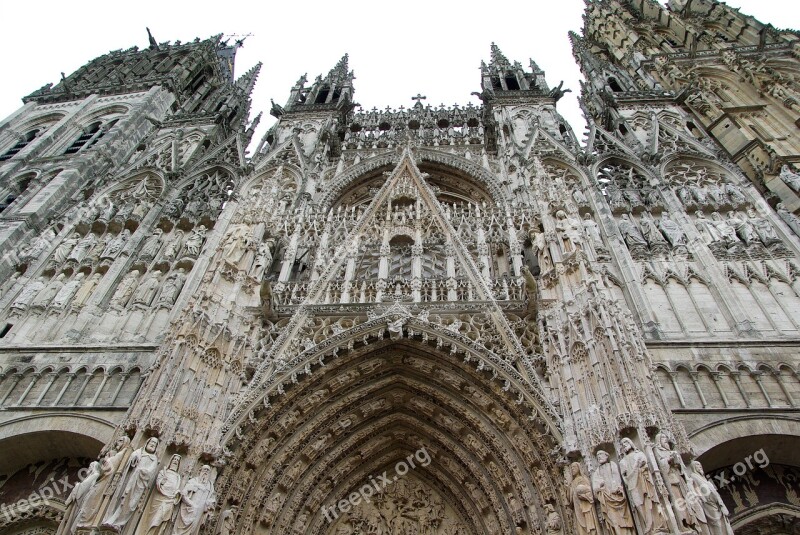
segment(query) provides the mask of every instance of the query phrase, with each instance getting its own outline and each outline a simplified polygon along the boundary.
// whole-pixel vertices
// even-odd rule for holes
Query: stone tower
[[[235,51],[219,37],[187,44],[157,43],[100,57],[59,83],[28,96],[24,107],[0,125],[4,285],[0,289],[0,535],[47,533],[62,535],[360,534],[727,535],[737,533],[793,533],[800,515],[793,481],[800,476],[797,367],[800,223],[791,211],[792,189],[749,171],[682,93],[640,66],[659,54],[650,47],[657,4],[588,3],[584,36],[572,35],[575,54],[587,77],[581,96],[590,130],[582,143],[556,109],[567,88],[549,85],[537,64],[510,61],[494,43],[481,67],[479,105],[432,107],[420,93],[408,107],[363,110],[354,102],[354,77],[346,55],[326,74],[298,79],[284,104],[270,103],[275,120],[250,156],[249,100],[260,66],[234,78]],[[781,184],[795,178],[787,155]]]

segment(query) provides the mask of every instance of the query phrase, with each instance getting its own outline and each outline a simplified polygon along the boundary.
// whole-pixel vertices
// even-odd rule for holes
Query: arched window
[[[21,151],[32,141],[41,133],[42,129],[37,128],[30,131],[25,134],[21,140],[20,140],[7,151],[4,154],[0,155],[0,161],[4,161],[8,160],[13,157]]]
[[[118,119],[114,119],[105,124],[100,121],[96,121],[90,124],[72,144],[65,150],[64,154],[76,154],[82,149],[91,147],[99,141],[116,123]]]

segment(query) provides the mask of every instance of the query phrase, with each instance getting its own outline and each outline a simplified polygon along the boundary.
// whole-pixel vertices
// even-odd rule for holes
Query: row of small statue
[[[158,438],[150,437],[143,447],[132,451],[129,437],[123,436],[97,461],[91,463],[86,476],[75,486],[65,502],[66,510],[56,535],[74,535],[79,531],[99,528],[121,533],[148,535],[196,535],[217,504],[211,467],[203,464],[198,474],[182,484],[182,477],[179,472],[181,456],[176,454],[160,469],[156,452],[159,442]],[[141,512],[138,522],[135,516]]]
[[[706,218],[705,214],[700,211],[696,212],[695,224],[707,244],[720,244],[728,248],[738,244],[743,244],[748,247],[755,244],[761,244],[767,247],[782,242],[769,219],[758,216],[753,208],[748,208],[746,217],[734,211],[729,212],[726,220],[717,212],[713,213],[711,219]],[[674,222],[665,211],[658,221],[648,214],[643,215],[638,223],[628,214],[623,214],[618,222],[618,226],[624,240],[629,247],[646,246],[668,246],[675,247],[686,244],[686,235],[680,225]]]
[[[670,533],[667,506],[660,500],[646,454],[637,448],[631,439],[625,437],[621,442],[623,454],[618,464],[612,460],[606,451],[600,450],[596,453],[598,466],[590,478],[582,474],[580,463],[575,462],[570,466],[572,478],[568,491],[568,502],[576,513],[575,531],[577,535],[599,535],[604,532],[613,535],[655,535]],[[678,452],[674,450],[666,434],[660,432],[656,437],[653,453],[671,502],[671,507],[680,533],[691,532],[703,535],[734,535],[729,520],[729,512],[713,483],[705,477],[702,467],[698,461],[692,461],[688,468],[683,462]]]
[[[28,283],[18,295],[9,308],[17,315],[29,310],[34,311],[40,310],[63,311],[69,307],[80,308],[86,304],[103,276],[101,272],[95,272],[87,278],[85,272],[79,272],[70,278],[68,274],[62,272],[48,282],[48,277],[43,275]],[[164,279],[160,270],[153,270],[146,279],[140,280],[141,272],[135,269],[128,273],[119,284],[110,302],[113,306],[124,307],[130,303],[147,307],[152,305],[169,307],[174,304],[186,280],[185,268],[179,268]]]

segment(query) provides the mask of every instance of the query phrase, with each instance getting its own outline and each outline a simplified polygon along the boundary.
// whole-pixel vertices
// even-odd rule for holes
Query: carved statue
[[[123,468],[127,461],[130,454],[130,439],[126,436],[122,436],[117,439],[112,447],[100,460],[100,473],[95,482],[87,491],[76,513],[74,527],[96,527],[100,520],[97,516],[102,512],[104,503],[113,494],[119,483]]]
[[[740,206],[746,203],[746,198],[739,187],[733,184],[727,183],[725,186],[725,191],[731,204],[736,207]]]
[[[69,305],[74,295],[82,284],[85,276],[84,272],[78,272],[75,277],[64,285],[55,296],[48,307],[54,309],[64,309]]]
[[[710,220],[706,218],[704,213],[698,210],[696,213],[696,219],[695,224],[700,232],[704,235],[706,244],[714,244],[722,241],[722,236],[716,225]]]
[[[250,271],[250,275],[257,280],[261,280],[263,278],[265,271],[271,267],[273,259],[274,239],[270,238],[259,244],[252,267]]]
[[[158,467],[158,459],[155,453],[158,445],[157,437],[150,437],[144,447],[136,450],[131,454],[121,480],[121,485],[122,492],[110,503],[109,512],[102,524],[119,532],[125,526],[139,506],[142,499],[146,497],[154,481]]]
[[[546,535],[557,535],[562,533],[562,521],[560,516],[552,504],[548,503],[544,505],[545,512],[547,516],[546,518],[545,531]]]
[[[135,291],[131,300],[132,303],[146,306],[150,306],[158,289],[161,272],[160,270],[154,270],[150,275]]]
[[[157,228],[152,231],[152,235],[147,240],[141,250],[139,257],[144,260],[152,260],[156,255],[161,245],[161,239],[163,235],[163,229]]]
[[[640,246],[647,246],[647,241],[644,237],[641,231],[635,222],[631,220],[629,214],[622,214],[621,219],[618,224],[619,229],[626,243],[629,247]]]
[[[705,515],[707,532],[710,535],[734,535],[728,518],[729,512],[718,492],[714,484],[706,478],[702,466],[699,461],[694,460],[690,464],[691,469],[690,476],[691,481],[694,485],[694,491],[702,505],[703,510]]]
[[[164,248],[162,258],[168,261],[172,261],[176,259],[179,251],[181,249],[184,232],[178,228],[172,237],[168,240],[166,245]]]
[[[31,308],[46,308],[55,297],[64,285],[64,280],[66,276],[64,273],[60,273],[57,277],[50,282],[43,290],[39,292],[31,304]]]
[[[595,222],[590,213],[585,213],[584,215],[583,226],[584,230],[589,237],[592,243],[596,249],[600,250],[604,249],[601,235],[599,225]]]
[[[250,230],[246,225],[240,224],[235,226],[228,235],[223,248],[222,258],[231,265],[237,266],[244,256],[249,244],[249,238]]]
[[[679,527],[683,530],[695,529],[698,521],[705,522],[705,516],[702,506],[697,497],[691,494],[688,478],[685,467],[679,453],[671,447],[667,435],[662,432],[656,435],[653,453],[669,493],[672,499],[673,507]]]
[[[770,221],[767,219],[759,216],[753,208],[748,208],[747,213],[750,223],[759,239],[765,246],[769,246],[781,242],[781,241]]]
[[[178,513],[172,533],[176,535],[197,535],[205,519],[216,503],[216,497],[211,479],[211,466],[203,465],[198,476],[190,479],[182,489],[180,495],[180,503]]]
[[[800,218],[794,214],[785,209],[783,203],[778,203],[776,207],[776,211],[781,218],[791,229],[799,238],[800,236]]]
[[[576,535],[597,535],[599,531],[594,502],[594,497],[591,484],[588,478],[582,472],[580,462],[573,462],[570,466],[572,479],[569,485],[567,499],[567,503],[573,506],[576,522],[575,520]]]
[[[62,521],[56,535],[74,534],[76,527],[75,525],[78,513],[89,490],[93,487],[100,476],[102,470],[99,462],[93,461],[89,466],[87,475],[77,484],[73,488],[71,492],[65,501],[66,510]]]
[[[72,260],[78,263],[84,260],[90,250],[93,248],[97,241],[96,236],[90,232],[83,239],[82,238],[72,250],[67,259],[68,260]]]
[[[205,238],[206,232],[205,226],[201,225],[192,230],[192,232],[187,239],[185,245],[187,253],[192,256],[197,256],[200,252]]]
[[[173,514],[174,509],[180,499],[179,493],[181,482],[181,477],[178,472],[180,465],[181,456],[175,453],[171,458],[167,467],[160,470],[156,478],[154,489],[139,525],[142,527],[139,531],[145,535],[164,535]]]
[[[658,227],[666,238],[670,245],[673,247],[680,245],[684,245],[686,242],[686,237],[684,232],[680,226],[669,218],[667,212],[664,212],[661,218],[658,222]]]
[[[632,508],[645,533],[649,534],[655,531],[666,530],[666,522],[659,508],[659,500],[645,454],[636,448],[631,439],[623,437],[621,444],[623,455],[619,465],[625,482]]]
[[[23,289],[11,305],[10,308],[19,312],[23,312],[28,309],[29,306],[35,297],[42,291],[45,286],[45,276],[40,276],[35,280],[28,283]]]
[[[662,234],[651,215],[645,216],[643,213],[641,220],[641,227],[643,236],[651,247],[653,246],[664,245],[667,243],[665,238]]]
[[[535,322],[538,314],[538,286],[536,280],[527,266],[523,266],[521,270],[525,283],[525,289],[527,300],[527,311],[528,321]]]
[[[111,304],[122,307],[126,306],[135,289],[135,285],[140,275],[139,270],[133,270],[125,276],[119,284],[110,302]]]
[[[719,236],[719,240],[728,247],[730,247],[739,242],[739,239],[735,228],[722,218],[721,214],[713,211],[711,224],[716,228]]]
[[[73,249],[81,239],[79,233],[75,233],[60,243],[53,255],[54,262],[58,265],[66,261]]]
[[[176,272],[168,276],[162,286],[161,292],[158,298],[157,304],[160,305],[170,306],[174,304],[186,280],[185,269],[180,267]]]
[[[599,465],[592,476],[592,488],[598,500],[603,520],[607,528],[612,535],[635,535],[634,523],[626,500],[619,468],[615,462],[609,460],[609,454],[602,450],[598,450],[596,457]]]
[[[579,221],[574,218],[567,215],[562,209],[556,212],[556,219],[555,227],[560,232],[564,249],[564,252],[571,252],[579,249],[582,242],[582,234],[580,230],[582,226]]]
[[[52,243],[55,237],[55,233],[52,228],[48,228],[39,236],[34,239],[28,248],[21,252],[19,256],[21,261],[30,263],[38,260],[42,254]]]
[[[80,288],[76,293],[72,301],[72,307],[81,307],[86,304],[94,291],[103,275],[101,272],[94,272],[89,278],[85,280]]]
[[[234,505],[222,512],[220,516],[220,521],[218,531],[218,535],[232,535],[235,533],[236,523],[236,518],[238,511],[238,507]]]
[[[793,190],[800,193],[800,174],[794,172],[790,169],[788,165],[784,165],[781,169],[780,176],[781,180],[789,186]]]
[[[734,229],[737,236],[745,245],[749,246],[755,242],[755,230],[751,224],[750,221],[744,218],[740,217],[738,213],[731,211],[728,214],[727,224]]]
[[[131,231],[125,228],[119,235],[111,240],[105,248],[101,255],[101,258],[116,258],[130,237]]]

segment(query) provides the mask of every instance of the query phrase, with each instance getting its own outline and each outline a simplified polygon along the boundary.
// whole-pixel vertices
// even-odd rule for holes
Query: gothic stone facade
[[[260,66],[234,78],[235,49],[220,37],[111,52],[25,98],[23,107],[0,125],[0,535],[353,534],[719,535],[800,533],[800,280],[799,157],[800,35],[766,26],[717,2],[588,1],[583,33],[570,36],[586,80],[581,97],[590,131],[580,142],[555,108],[565,89],[549,86],[540,67],[509,61],[495,45],[481,68],[480,105],[433,107],[417,99],[408,109],[357,110],[347,56],[311,83],[302,75],[283,106],[271,104],[276,120],[250,157],[246,152],[260,117],[250,120],[250,97]]]

